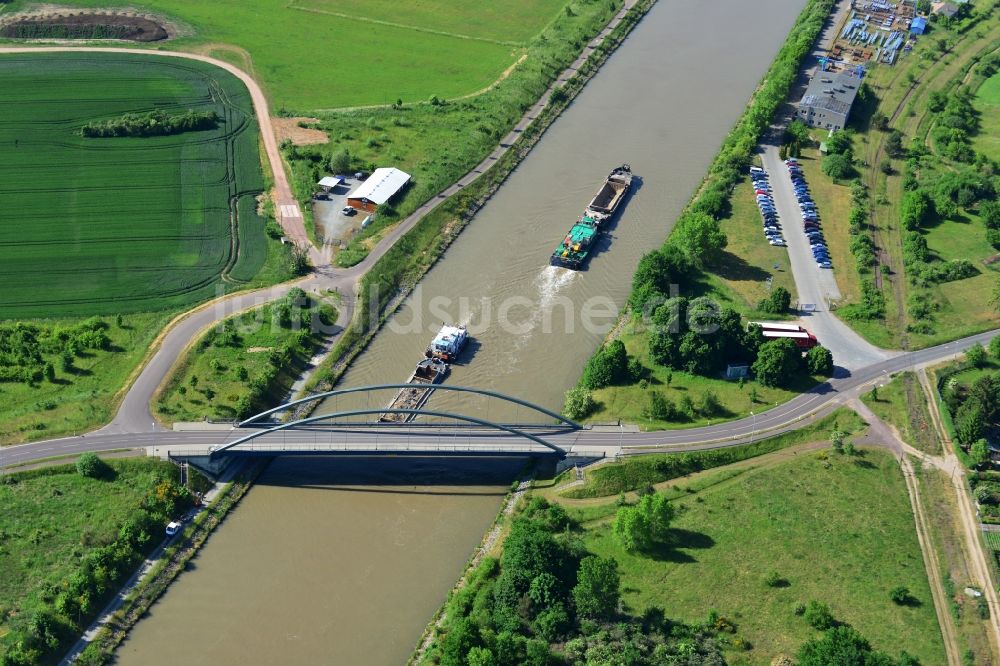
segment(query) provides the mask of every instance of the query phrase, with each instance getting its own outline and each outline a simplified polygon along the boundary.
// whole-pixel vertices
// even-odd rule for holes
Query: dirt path
[[[916,454],[926,460],[929,456],[910,447],[900,439],[894,429],[883,421],[859,400],[855,399],[850,404],[864,420],[869,423],[869,438],[873,438],[873,443],[880,444],[893,452],[900,465],[907,488],[915,523],[915,529],[925,565],[925,569],[945,647],[949,666],[961,666],[959,645],[954,620],[949,611],[948,598],[940,577],[941,566],[931,541],[929,523],[924,511],[920,498],[918,482],[908,454]]]

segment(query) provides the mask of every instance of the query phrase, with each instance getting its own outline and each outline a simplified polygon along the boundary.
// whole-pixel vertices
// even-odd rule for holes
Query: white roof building
[[[383,204],[399,191],[412,177],[408,174],[395,168],[380,168],[375,170],[368,179],[348,195],[348,199],[364,199],[378,205]]]
[[[323,178],[318,182],[319,186],[327,188],[333,188],[337,186],[342,183],[344,179],[338,176],[327,176]]]

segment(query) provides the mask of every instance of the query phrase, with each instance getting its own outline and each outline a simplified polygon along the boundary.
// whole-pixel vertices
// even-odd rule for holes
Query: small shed
[[[323,191],[328,192],[339,185],[344,182],[344,178],[337,176],[326,176],[317,183],[319,187],[323,189]]]
[[[378,206],[383,205],[399,192],[410,181],[410,175],[396,168],[379,168],[374,171],[371,176],[347,196],[347,204],[353,208],[371,213],[377,212]]]
[[[927,26],[927,19],[921,16],[917,16],[912,21],[910,27],[910,34],[915,35],[923,35]]]

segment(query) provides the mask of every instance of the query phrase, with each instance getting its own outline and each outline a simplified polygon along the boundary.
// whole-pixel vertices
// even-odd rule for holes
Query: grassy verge
[[[296,289],[283,299],[225,320],[204,334],[183,356],[172,372],[155,402],[157,417],[165,421],[183,421],[242,418],[271,406],[286,397],[292,385],[315,351],[323,344],[337,317],[334,307]]]
[[[861,399],[879,418],[893,425],[905,440],[920,450],[933,455],[941,455],[942,449],[929,414],[926,397],[914,372],[907,371],[894,376],[891,381],[877,389],[877,394],[873,397],[871,393],[864,394]]]
[[[974,141],[975,148],[992,159],[1000,161],[1000,74],[996,74],[982,84],[976,93],[974,104],[980,115],[981,131]]]
[[[766,280],[771,279],[770,290],[781,286],[791,293],[793,303],[797,301],[794,278],[791,272],[787,248],[770,246],[761,234],[762,221],[760,212],[756,205],[752,183],[746,179],[735,186],[730,201],[730,211],[721,219],[728,241],[723,258],[713,277],[717,279],[719,284],[717,291],[721,294],[729,294],[736,308],[751,315],[759,302],[768,296],[769,290]],[[761,318],[774,318],[769,313]],[[779,263],[779,270],[773,267]]]
[[[816,633],[794,611],[796,604],[815,599],[829,604],[836,618],[857,628],[877,648],[896,655],[902,647],[925,663],[943,663],[944,651],[922,562],[903,478],[892,455],[873,449],[860,457],[828,456],[826,452],[801,454],[790,461],[747,473],[676,502],[680,514],[673,524],[674,542],[652,557],[625,552],[613,537],[607,519],[584,523],[583,542],[588,551],[618,560],[626,606],[637,615],[652,606],[669,608],[672,616],[686,622],[705,617],[713,609],[735,622],[738,633],[753,649],[727,652],[727,660],[735,664],[768,664],[777,654],[789,654]],[[898,584],[906,586],[918,602],[908,607],[891,603],[888,591]],[[783,583],[769,588],[763,578],[776,571]]]
[[[0,658],[7,664],[37,663],[59,654],[84,628],[140,560],[160,541],[166,522],[192,503],[189,494],[177,484],[179,471],[173,464],[150,459],[108,460],[101,478],[84,477],[73,466],[65,465],[4,475],[0,484],[0,501],[5,509],[0,515],[0,605]]]
[[[618,338],[624,343],[629,358],[639,361],[647,377],[646,384],[636,383],[609,386],[591,391],[598,408],[585,420],[592,423],[606,423],[618,420],[638,424],[645,430],[696,427],[731,419],[749,416],[751,411],[761,411],[784,402],[824,380],[817,377],[803,377],[796,386],[788,389],[764,386],[752,379],[742,382],[703,376],[677,371],[652,363],[648,353],[649,340],[647,334],[626,332]],[[678,406],[686,399],[692,400],[694,412],[678,421],[661,421],[650,418],[646,413],[650,405],[650,393],[656,391]],[[702,408],[706,395],[714,395],[718,404],[708,411]]]
[[[866,425],[854,412],[841,408],[814,423],[797,430],[747,445],[685,453],[645,455],[597,467],[586,473],[586,484],[566,491],[563,496],[573,499],[610,496],[677,478],[691,473],[725,465],[769,453],[798,443],[828,439],[832,431],[837,430],[850,434],[858,432]]]

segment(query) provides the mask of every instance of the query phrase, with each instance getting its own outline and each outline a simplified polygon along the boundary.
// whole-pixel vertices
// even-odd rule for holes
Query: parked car
[[[769,240],[769,244],[773,246],[784,247],[788,246],[787,245],[783,239],[771,239],[773,240]]]
[[[817,265],[821,268],[828,269],[832,269],[832,263],[829,261],[817,261]]]

